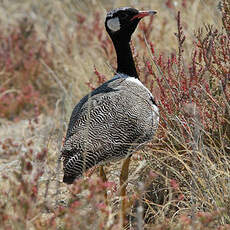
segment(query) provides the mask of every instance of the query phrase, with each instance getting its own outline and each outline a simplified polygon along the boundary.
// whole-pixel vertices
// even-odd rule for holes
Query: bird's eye
[[[126,13],[122,12],[121,12],[119,16],[120,19],[126,19],[128,16]]]

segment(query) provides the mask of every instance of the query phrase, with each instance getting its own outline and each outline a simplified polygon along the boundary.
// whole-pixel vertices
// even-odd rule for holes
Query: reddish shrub
[[[45,70],[42,61],[52,67],[51,54],[47,49],[45,40],[40,40],[33,24],[27,18],[23,18],[17,25],[12,25],[10,31],[1,30],[0,53],[0,67],[2,71],[0,81],[0,117],[11,119],[14,119],[18,117],[36,115],[42,110],[46,109],[46,105],[47,93],[51,87],[50,80],[46,78]]]

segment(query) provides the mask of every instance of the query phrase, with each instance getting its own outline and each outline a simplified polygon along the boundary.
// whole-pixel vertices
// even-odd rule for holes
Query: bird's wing
[[[113,113],[118,111],[113,107],[118,105],[119,97],[119,93],[115,91],[109,91],[111,92],[88,95],[80,101],[80,102],[74,109],[72,113],[66,137],[65,142],[62,148],[62,156],[66,161],[76,154],[84,151],[91,152],[97,152],[103,149],[107,152],[106,148],[111,148],[110,144],[113,143],[113,137],[113,133],[109,131],[116,129],[116,125],[117,115]]]
[[[66,156],[70,157],[78,152],[88,151],[89,152],[99,152],[99,150],[103,149],[103,154],[101,151],[101,156],[108,154],[113,151],[122,152],[124,153],[127,149],[133,146],[134,147],[149,139],[153,132],[152,122],[149,117],[152,117],[152,112],[150,106],[144,97],[135,92],[132,91],[133,87],[127,87],[126,84],[117,84],[119,79],[116,79],[98,88],[90,94],[84,97],[74,109],[70,120],[66,138],[64,145],[62,149],[63,156]]]
[[[75,129],[86,115],[91,111],[95,109],[101,105],[108,103],[108,97],[113,93],[119,91],[116,88],[122,80],[123,79],[119,79],[115,78],[108,81],[81,99],[80,101],[75,107],[72,112],[71,118],[70,119],[68,128],[66,136],[66,140],[67,139],[75,133]]]

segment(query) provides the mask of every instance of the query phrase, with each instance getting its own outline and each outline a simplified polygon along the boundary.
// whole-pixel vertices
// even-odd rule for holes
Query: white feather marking
[[[107,25],[110,30],[114,32],[118,31],[119,29],[120,31],[120,22],[118,17],[116,17],[111,19],[110,18],[107,22]]]
[[[159,109],[156,105],[152,105],[153,109],[153,116],[154,116],[156,120],[158,120],[159,123]]]
[[[128,77],[126,80],[137,84],[147,89],[137,78],[132,77]]]
[[[142,87],[148,92],[150,97],[153,97],[152,94],[147,87],[146,87],[141,83],[142,82],[137,79],[138,78],[131,77],[129,77],[125,80],[128,81],[132,82]],[[155,105],[154,104],[152,105],[153,109],[153,116],[155,119],[153,120],[157,120],[158,123],[159,121],[159,108]]]

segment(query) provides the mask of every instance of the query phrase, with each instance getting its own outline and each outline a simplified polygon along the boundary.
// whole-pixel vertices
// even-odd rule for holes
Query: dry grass
[[[118,180],[120,163],[115,163],[106,168],[110,183],[104,183],[91,171],[71,187],[62,183],[62,167],[57,160],[64,135],[73,106],[94,87],[113,76],[113,71],[116,66],[113,46],[104,29],[104,20],[106,12],[111,8],[128,5],[141,9],[154,9],[160,13],[153,19],[145,19],[134,34],[132,43],[136,63],[142,80],[152,91],[161,110],[161,123],[155,139],[147,146],[132,157],[127,199],[129,203],[129,227],[136,229],[230,229],[230,165],[229,161],[230,147],[230,132],[229,47],[230,5],[224,0],[220,3],[213,1],[184,0],[180,1],[78,1],[2,1],[0,7],[1,40],[0,45],[0,183],[0,215],[1,229],[120,229],[119,191]],[[105,204],[103,190],[108,189],[109,205]],[[180,21],[177,17],[180,10]]]

